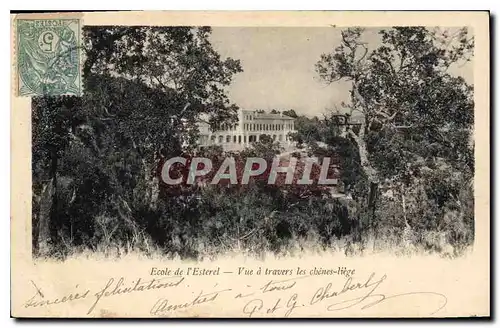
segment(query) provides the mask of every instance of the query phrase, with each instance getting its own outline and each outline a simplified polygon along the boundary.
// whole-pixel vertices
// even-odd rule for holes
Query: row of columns
[[[234,144],[239,144],[248,145],[253,142],[259,142],[262,135],[269,135],[274,141],[283,142],[289,142],[287,134],[288,134],[288,130],[286,133],[276,134],[265,134],[267,133],[259,134],[225,134],[221,133],[209,134],[207,142],[204,144],[209,145]],[[212,139],[215,135],[215,139],[213,141]],[[281,135],[281,140],[279,139]],[[229,136],[229,141],[227,140]]]

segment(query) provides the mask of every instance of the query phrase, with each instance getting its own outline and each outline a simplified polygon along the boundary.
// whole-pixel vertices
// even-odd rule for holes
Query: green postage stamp
[[[80,21],[76,19],[18,19],[16,35],[17,39],[17,90],[19,96],[45,95],[81,95],[80,46]]]

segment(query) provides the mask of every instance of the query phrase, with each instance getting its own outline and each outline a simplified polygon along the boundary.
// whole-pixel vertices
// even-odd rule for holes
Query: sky
[[[319,79],[314,67],[320,58],[321,54],[331,52],[340,44],[340,28],[326,27],[213,27],[211,41],[215,49],[221,54],[222,58],[229,57],[240,60],[244,72],[237,74],[228,90],[229,98],[241,108],[246,109],[282,110],[292,108],[299,114],[310,115],[319,115],[333,109],[343,101],[347,101],[349,97],[349,84],[345,82],[337,82],[331,85],[327,85]],[[376,44],[380,41],[376,29],[365,30],[364,38],[372,44]]]
[[[323,27],[302,28],[288,27],[245,27],[239,28],[229,27],[213,28],[211,41],[215,49],[224,57],[231,57],[235,59],[240,59],[244,72],[236,75],[232,84],[227,91],[232,101],[242,108],[249,109],[288,109],[292,108],[301,113],[316,115],[323,112],[328,107],[333,107],[334,101],[346,97],[348,90],[348,86],[339,84],[329,86],[319,80],[314,66],[320,58],[320,54],[332,51],[339,43],[340,35],[338,29]]]

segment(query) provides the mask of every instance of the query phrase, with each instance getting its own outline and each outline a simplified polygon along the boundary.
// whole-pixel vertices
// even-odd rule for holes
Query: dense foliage
[[[370,204],[373,214],[369,221],[372,234],[383,233],[385,240],[395,235],[395,230],[402,230],[407,243],[424,245],[442,250],[443,245],[451,245],[456,252],[471,244],[474,236],[473,193],[474,162],[472,136],[474,113],[473,89],[465,80],[450,73],[450,67],[470,61],[473,50],[473,39],[465,28],[442,31],[418,27],[397,27],[380,31],[382,45],[370,51],[362,38],[363,29],[351,28],[341,32],[342,44],[331,53],[323,55],[317,65],[317,71],[321,78],[329,83],[344,80],[351,83],[351,102],[342,106],[351,113],[361,113],[363,118],[358,132],[348,128],[345,136],[358,150],[360,166],[368,182],[360,185],[370,194],[369,201],[380,195],[378,205]],[[356,175],[355,180],[363,176]]]
[[[465,29],[445,38],[424,28],[395,28],[381,31],[382,45],[370,51],[362,41],[362,29],[342,30],[343,43],[332,53],[323,55],[317,65],[318,75],[329,83],[344,79],[352,82],[351,103],[342,105],[349,110],[363,113],[362,123],[354,127],[340,124],[336,115],[314,118],[299,116],[292,108],[281,113],[296,118],[296,142],[312,156],[336,158],[341,169],[339,178],[346,197],[338,197],[333,190],[316,186],[270,185],[257,180],[247,185],[184,185],[174,188],[163,186],[158,179],[159,164],[166,158],[195,153],[221,159],[226,156],[219,147],[196,150],[196,120],[204,114],[214,126],[236,120],[237,106],[227,98],[225,88],[242,69],[239,60],[221,58],[209,42],[210,27],[113,27],[84,28],[86,59],[84,67],[85,94],[81,97],[42,97],[33,99],[32,131],[33,207],[33,242],[35,255],[65,256],[77,249],[119,253],[139,250],[148,253],[158,252],[194,258],[220,253],[226,250],[287,252],[306,243],[326,249],[346,240],[346,252],[353,242],[365,247],[370,238],[400,245],[401,241],[444,253],[446,245],[452,245],[455,255],[473,242],[474,212],[472,181],[474,169],[471,135],[473,120],[472,88],[461,78],[448,74],[447,67],[466,58],[473,47]],[[261,157],[269,160],[284,151],[270,138],[263,138],[250,148],[232,155],[236,158]]]

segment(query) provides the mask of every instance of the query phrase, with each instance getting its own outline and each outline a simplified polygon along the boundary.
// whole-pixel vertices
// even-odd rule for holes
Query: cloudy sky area
[[[244,72],[235,76],[233,83],[229,88],[229,95],[233,102],[245,109],[285,109],[294,108],[299,114],[314,115],[319,115],[348,99],[349,84],[343,82],[327,85],[318,79],[315,66],[321,54],[333,51],[340,43],[340,29],[331,27],[244,27],[238,28],[232,27],[214,27],[211,39],[214,47],[223,57],[231,57],[235,59],[240,59]],[[376,46],[379,42],[378,29],[365,30],[364,38],[371,46]],[[472,76],[471,70],[467,66],[459,68],[461,73]]]

